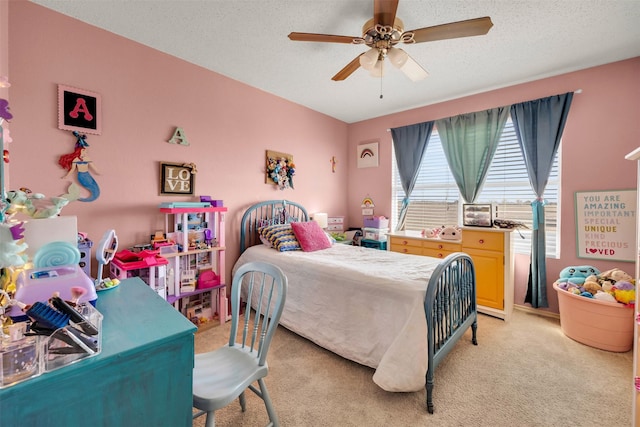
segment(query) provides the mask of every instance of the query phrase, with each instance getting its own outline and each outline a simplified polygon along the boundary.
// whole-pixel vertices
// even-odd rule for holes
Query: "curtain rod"
[[[574,94],[578,94],[582,93],[582,89],[581,88],[574,91],[573,92]],[[389,132],[392,130],[389,128],[387,128],[386,131]]]

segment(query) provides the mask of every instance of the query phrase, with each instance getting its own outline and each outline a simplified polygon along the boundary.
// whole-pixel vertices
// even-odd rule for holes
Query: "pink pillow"
[[[328,248],[331,247],[331,243],[324,232],[315,221],[311,221],[307,222],[294,222],[290,224],[296,237],[303,251],[310,252]]]

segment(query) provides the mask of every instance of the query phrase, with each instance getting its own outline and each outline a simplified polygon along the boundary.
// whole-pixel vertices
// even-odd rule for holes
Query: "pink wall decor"
[[[102,130],[101,115],[101,96],[97,93],[89,91],[58,84],[58,129],[82,132],[100,135]]]
[[[266,168],[265,183],[276,184],[281,191],[287,188],[294,188],[293,181],[293,177],[295,174],[295,165],[293,162],[293,156],[290,154],[266,150]]]

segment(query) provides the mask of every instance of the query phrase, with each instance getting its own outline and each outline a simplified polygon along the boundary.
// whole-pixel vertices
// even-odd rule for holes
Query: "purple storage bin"
[[[365,217],[364,220],[364,227],[366,228],[387,229],[389,226],[389,221],[387,218],[383,217]]]

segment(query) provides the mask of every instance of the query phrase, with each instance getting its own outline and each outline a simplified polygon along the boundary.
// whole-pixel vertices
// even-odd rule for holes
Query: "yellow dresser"
[[[454,252],[464,252],[470,255],[473,260],[476,271],[476,288],[478,311],[487,314],[503,319],[508,320],[513,310],[514,298],[514,285],[513,281],[514,261],[511,242],[511,230],[476,227],[463,227],[461,241],[449,241],[436,238],[424,238],[416,231],[393,232],[388,234],[389,250],[396,252],[443,258]]]

